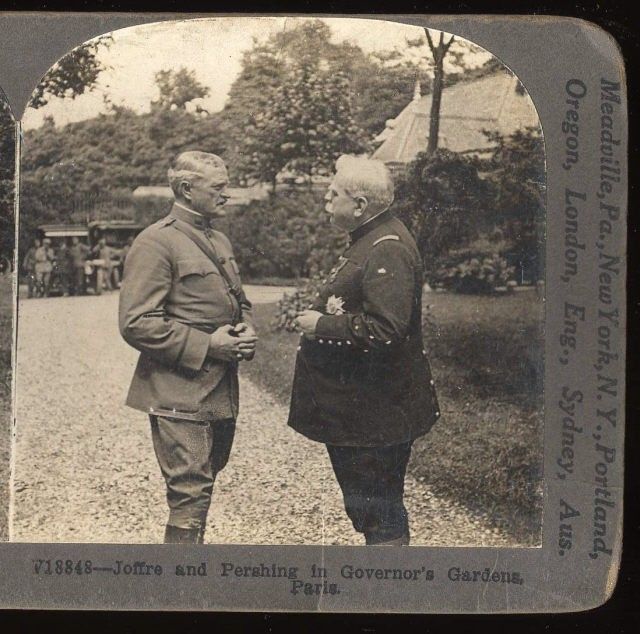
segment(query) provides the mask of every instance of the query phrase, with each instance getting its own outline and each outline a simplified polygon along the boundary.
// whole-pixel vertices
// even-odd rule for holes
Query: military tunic
[[[388,211],[360,226],[351,236],[351,243],[312,304],[311,309],[322,312],[313,337],[302,336],[296,360],[289,419],[289,425],[310,439],[331,445],[365,447],[382,447],[408,442],[427,432],[440,415],[430,369],[422,339],[421,312],[423,276],[421,259],[414,240],[404,225]]]
[[[210,230],[206,219],[174,205],[170,215],[144,230],[135,240],[127,256],[120,296],[119,322],[122,336],[128,343],[141,352],[127,399],[127,405],[150,414],[194,421],[205,421],[235,418],[238,410],[237,363],[208,358],[210,333],[222,326],[243,321],[251,324],[251,305],[244,297],[239,301],[211,260],[186,233],[194,232],[211,245],[234,285],[241,289],[239,272],[229,240],[221,232]]]

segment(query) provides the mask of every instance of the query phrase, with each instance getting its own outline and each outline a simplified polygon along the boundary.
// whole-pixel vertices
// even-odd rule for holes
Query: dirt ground
[[[10,466],[11,425],[11,358],[12,336],[12,279],[10,275],[0,274],[0,541],[6,541],[8,536],[9,492]]]
[[[17,541],[154,543],[161,541],[166,515],[163,483],[152,449],[148,418],[123,404],[137,354],[120,339],[116,324],[117,293],[94,297],[77,297],[25,300],[21,301],[17,365],[17,430],[11,539]],[[364,542],[353,530],[343,510],[341,497],[323,446],[306,439],[286,427],[287,410],[260,388],[241,376],[241,411],[231,459],[216,483],[206,542],[213,543],[288,544],[359,544]],[[433,494],[427,485],[408,476],[406,486],[406,502],[411,521],[412,543],[439,546],[513,546],[508,536],[488,526],[483,517]],[[249,289],[252,302],[273,301],[272,294],[255,287]]]

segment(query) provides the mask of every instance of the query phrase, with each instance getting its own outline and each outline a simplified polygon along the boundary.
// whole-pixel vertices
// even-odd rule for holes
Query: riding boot
[[[402,546],[409,545],[410,539],[409,534],[406,534],[391,540],[371,543],[368,538],[366,541],[367,545],[384,546]]]
[[[194,543],[192,544],[202,543],[201,538],[204,532],[204,528],[187,529],[167,524],[166,526],[164,538],[164,543]]]

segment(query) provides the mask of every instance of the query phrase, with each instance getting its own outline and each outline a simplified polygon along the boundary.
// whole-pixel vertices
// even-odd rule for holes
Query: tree
[[[544,147],[540,128],[529,128],[505,137],[494,133],[487,133],[496,146],[488,158],[469,157],[440,149],[431,154],[421,152],[398,180],[394,208],[414,235],[428,272],[432,273],[442,265],[452,266],[471,258],[499,255],[507,258],[520,274],[534,281],[542,275],[542,253],[544,234],[544,201],[545,179]]]
[[[439,41],[437,46],[435,46],[431,37],[429,30],[425,28],[426,35],[429,47],[433,56],[434,64],[434,77],[432,91],[432,101],[430,115],[430,127],[428,143],[426,151],[430,155],[434,153],[438,146],[440,112],[444,75],[444,59],[454,40],[453,34],[447,43],[444,40],[444,33],[440,31]]]
[[[200,99],[209,95],[210,89],[199,82],[196,77],[194,70],[190,70],[184,67],[181,67],[176,71],[170,69],[157,72],[155,76],[155,81],[160,93],[159,100],[151,104],[163,109],[169,109],[173,108],[186,109],[186,105],[196,99]]]
[[[7,258],[12,261],[14,246],[14,192],[15,182],[14,178],[15,166],[15,123],[8,106],[2,97],[0,97],[0,258]]]
[[[283,75],[283,83],[272,91],[268,105],[256,115],[254,125],[247,129],[243,150],[248,162],[242,167],[246,177],[272,183],[274,193],[278,175],[286,172],[291,179],[304,178],[305,182],[311,183],[314,176],[330,174],[337,156],[344,153],[361,153],[367,149],[366,137],[363,131],[355,124],[352,111],[348,79],[342,73],[327,73],[319,69],[316,60],[303,58],[300,64],[292,65]]]
[[[428,88],[427,69],[409,60],[397,59],[400,55],[393,51],[387,56],[382,53],[367,55],[356,45],[349,42],[333,42],[330,26],[318,19],[303,21],[273,36],[263,43],[256,42],[243,56],[240,73],[232,85],[220,120],[227,143],[227,159],[232,179],[246,166],[246,159],[243,155],[247,128],[257,124],[256,117],[270,107],[273,93],[288,82],[292,66],[311,68],[325,76],[340,75],[347,80],[351,112],[354,124],[362,130],[369,140],[384,129],[386,120],[395,117],[412,98],[416,77]]]
[[[74,49],[59,60],[45,75],[37,86],[30,99],[29,106],[36,109],[46,105],[51,97],[68,98],[73,99],[87,91],[91,91],[104,67],[98,56],[100,49],[109,46],[112,41],[112,36],[106,35],[87,42]]]
[[[492,206],[496,214],[495,222],[500,228],[504,240],[509,244],[508,251],[513,262],[520,270],[522,275],[537,281],[543,277],[544,260],[542,256],[543,252],[545,224],[545,198],[546,186],[544,141],[539,126],[517,131],[507,137],[496,133],[486,133],[490,140],[495,144],[493,152],[487,159],[477,160],[478,169],[485,174],[485,178],[492,188],[493,194]]]
[[[406,174],[400,176],[396,188],[396,200],[394,208],[398,216],[405,222],[415,238],[427,271],[433,271],[452,250],[466,246],[481,233],[490,230],[491,192],[489,185],[480,177],[477,167],[471,159],[441,148],[431,155],[423,151],[409,164]]]

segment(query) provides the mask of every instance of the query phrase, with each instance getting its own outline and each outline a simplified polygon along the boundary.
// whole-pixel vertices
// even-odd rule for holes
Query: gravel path
[[[15,541],[98,542],[145,543],[161,541],[166,514],[163,483],[153,453],[147,417],[122,405],[137,356],[118,336],[116,324],[117,293],[95,297],[37,299],[21,301],[19,314],[17,430],[11,539]],[[361,544],[362,540],[349,523],[323,446],[305,439],[285,426],[287,410],[249,380],[241,379],[241,412],[231,460],[217,479],[206,542],[213,543],[294,544]],[[414,544],[459,546],[466,545],[509,546],[510,539],[461,506],[433,495],[428,486],[408,476],[406,497]]]

